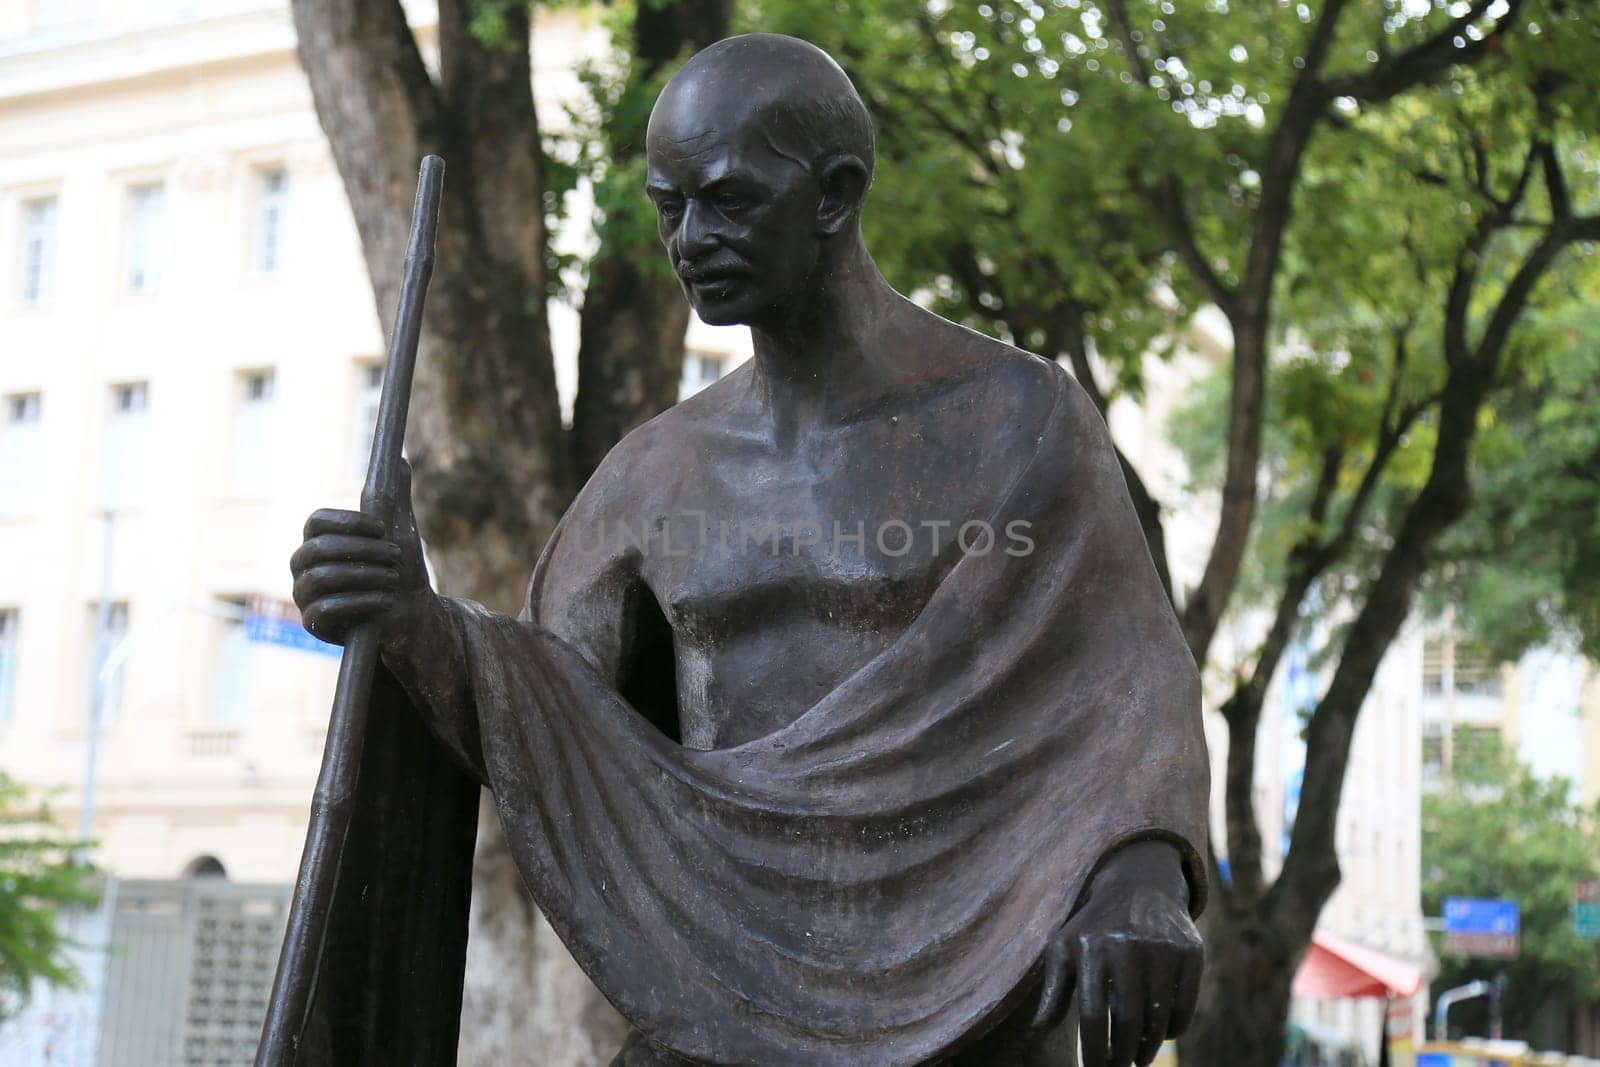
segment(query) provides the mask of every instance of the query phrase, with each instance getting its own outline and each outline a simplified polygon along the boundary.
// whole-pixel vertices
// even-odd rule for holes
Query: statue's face
[[[819,185],[806,166],[771,149],[756,120],[730,107],[703,107],[704,95],[688,92],[660,102],[652,119],[647,143],[648,173],[646,190],[656,207],[659,233],[688,300],[703,320],[716,325],[781,322],[804,294],[817,263],[823,235],[818,226]]]

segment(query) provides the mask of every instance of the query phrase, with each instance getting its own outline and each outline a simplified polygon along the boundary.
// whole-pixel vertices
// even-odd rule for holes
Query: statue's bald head
[[[858,221],[873,166],[872,130],[863,103],[843,71],[819,48],[789,36],[758,34],[725,39],[699,52],[669,81],[652,112],[648,129],[646,191],[657,207],[658,232],[690,302],[708,323],[775,323],[812,304],[837,274],[829,266],[864,256]]]
[[[772,151],[812,170],[830,157],[852,155],[864,165],[870,178],[874,160],[873,135],[867,110],[845,72],[821,49],[796,37],[766,33],[737,36],[720,41],[695,54],[664,88],[651,114],[648,135],[649,144],[685,146],[709,138],[730,138],[752,123]]]

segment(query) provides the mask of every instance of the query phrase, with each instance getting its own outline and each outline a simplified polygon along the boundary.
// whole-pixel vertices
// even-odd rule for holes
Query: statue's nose
[[[717,243],[704,210],[695,200],[691,199],[685,205],[679,231],[679,249],[681,258],[690,261],[703,257],[716,249]]]

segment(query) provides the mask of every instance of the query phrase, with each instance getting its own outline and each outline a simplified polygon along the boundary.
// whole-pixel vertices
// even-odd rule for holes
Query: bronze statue
[[[758,34],[724,40],[693,57],[664,90],[649,121],[647,186],[671,263],[702,319],[751,326],[755,357],[732,374],[628,435],[585,486],[537,561],[524,612],[517,620],[432,593],[407,502],[392,529],[358,512],[317,511],[293,560],[296,599],[313,634],[338,642],[359,622],[380,623],[383,663],[328,948],[320,965],[307,1063],[453,1063],[476,783],[489,786],[528,889],[589,975],[637,1030],[615,1062],[746,1064],[1072,1063],[1071,1004],[1077,1004],[1085,1067],[1147,1063],[1192,1014],[1200,975],[1207,778],[1197,673],[1156,575],[1100,417],[1061,367],[938,318],[894,291],[877,270],[858,228],[874,165],[871,122],[848,78],[821,50],[793,38]]]

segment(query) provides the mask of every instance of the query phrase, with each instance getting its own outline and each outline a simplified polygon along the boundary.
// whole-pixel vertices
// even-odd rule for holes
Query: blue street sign
[[[1499,899],[1453,897],[1445,899],[1443,913],[1446,934],[1509,936],[1520,934],[1519,904],[1515,901]]]
[[[336,657],[342,654],[342,647],[321,641],[305,630],[298,620],[255,613],[246,616],[245,632],[249,641],[273,644],[298,650]]]
[[[1520,916],[1517,901],[1477,898],[1447,898],[1443,906],[1445,934],[1443,950],[1447,954],[1493,959],[1517,959],[1520,952]]]

